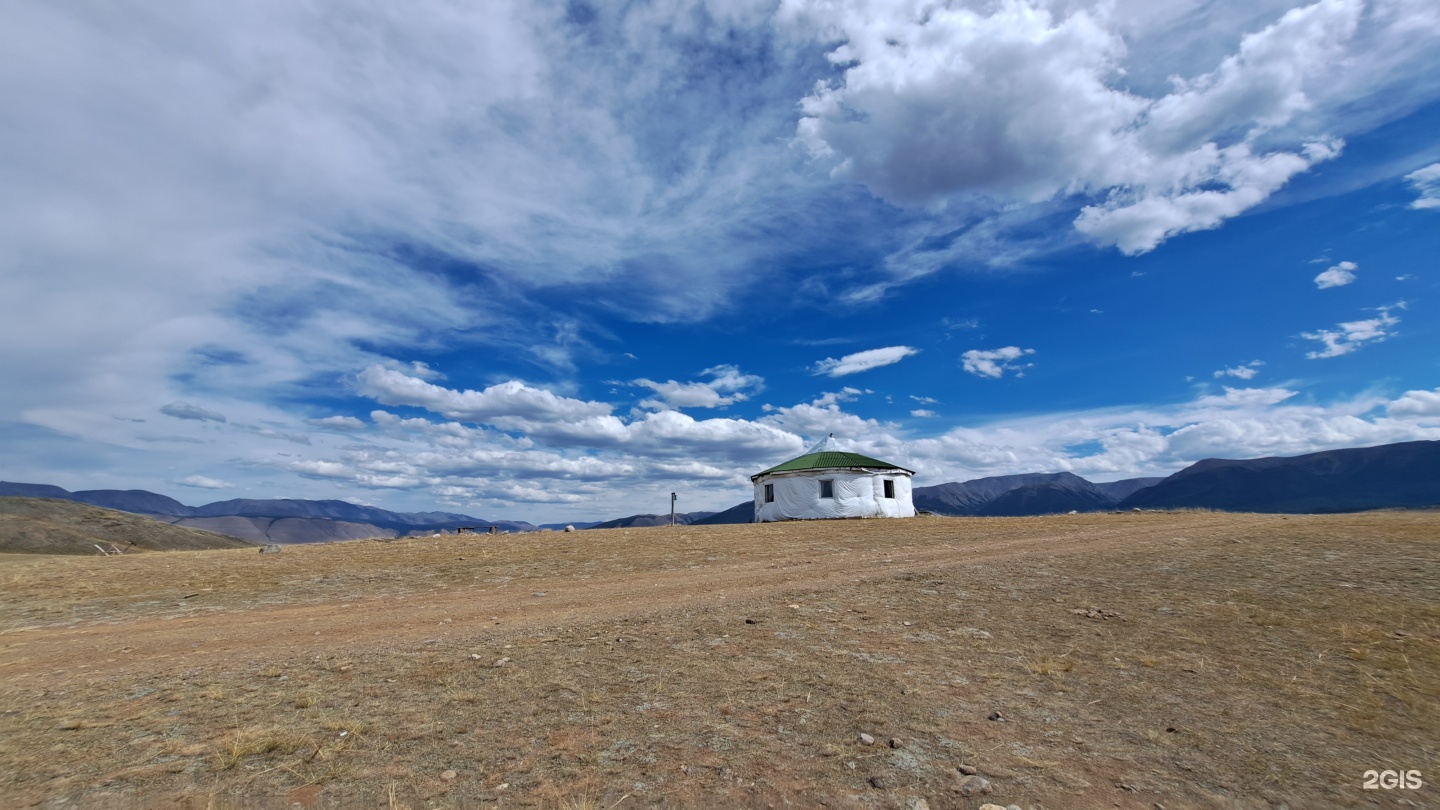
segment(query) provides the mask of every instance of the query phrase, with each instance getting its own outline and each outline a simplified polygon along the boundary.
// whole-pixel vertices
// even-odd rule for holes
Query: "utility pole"
[[[671,523],[672,529],[676,524],[676,492],[671,493]]]

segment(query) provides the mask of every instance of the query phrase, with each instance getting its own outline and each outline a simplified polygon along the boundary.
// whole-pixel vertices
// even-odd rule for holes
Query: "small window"
[[[774,494],[774,484],[764,484],[764,501],[767,503],[773,503],[775,499]]]
[[[822,479],[820,482],[820,498],[834,498],[833,487],[833,481],[828,479]]]
[[[883,484],[884,498],[891,499],[895,499],[895,492],[894,481],[891,479],[884,479]]]

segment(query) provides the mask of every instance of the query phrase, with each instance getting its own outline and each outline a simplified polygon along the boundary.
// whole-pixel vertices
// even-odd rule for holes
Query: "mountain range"
[[[524,521],[485,521],[466,514],[442,512],[402,513],[335,500],[235,499],[192,507],[168,497],[143,490],[94,490],[71,492],[53,485],[0,482],[0,496],[43,498],[74,501],[120,511],[142,514],[173,525],[210,531],[260,543],[297,543],[428,534],[468,527],[483,531],[494,525],[498,531],[516,532],[535,531],[541,528]]]
[[[1137,478],[1096,484],[1072,473],[1042,473],[999,476],[914,488],[912,498],[917,510],[948,516],[1022,516],[1131,509],[1207,508],[1228,511],[1309,513],[1359,511],[1386,508],[1420,508],[1440,506],[1440,441],[1419,441],[1365,448],[1334,450],[1293,457],[1275,457],[1247,460],[1205,459],[1168,477]],[[752,522],[754,511],[753,500],[693,522],[697,525]]]
[[[1341,512],[1385,508],[1440,507],[1440,441],[1418,441],[1372,447],[1326,451],[1298,456],[1240,460],[1206,459],[1165,478],[1138,478],[1097,484],[1068,472],[1006,475],[914,488],[913,501],[917,510],[948,516],[1018,516],[1131,509],[1207,508],[1230,511],[1277,512]],[[340,501],[234,499],[192,507],[165,496],[141,490],[95,490],[72,492],[52,485],[0,482],[0,496],[60,499],[145,515],[177,526],[207,530],[255,542],[295,543],[426,534],[466,527],[512,532],[560,529],[572,524],[576,529],[658,526],[670,524],[670,514],[642,514],[596,523],[534,525],[523,521],[485,521],[465,514],[442,512],[402,513]],[[754,503],[748,500],[721,512],[678,513],[675,521],[685,526],[752,522]]]
[[[1417,441],[1372,447],[1326,451],[1288,458],[1279,457],[1244,460],[1209,459],[1200,461],[1150,487],[1134,492],[1119,503],[1120,508],[1164,508],[1187,507],[1234,511],[1281,513],[1353,512],[1384,508],[1419,508],[1440,506],[1440,441]]]

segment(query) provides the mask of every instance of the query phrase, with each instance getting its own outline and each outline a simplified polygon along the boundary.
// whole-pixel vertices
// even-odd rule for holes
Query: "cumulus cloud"
[[[227,422],[225,415],[187,402],[177,401],[161,407],[159,411],[163,414],[185,420]]]
[[[1394,335],[1394,327],[1400,323],[1400,319],[1391,314],[1392,310],[1406,308],[1405,302],[1399,302],[1393,305],[1376,308],[1379,317],[1337,324],[1336,328],[1301,333],[1301,337],[1322,343],[1325,348],[1305,353],[1308,359],[1320,359],[1336,357],[1351,353],[1368,344],[1383,341]]]
[[[420,407],[456,420],[495,423],[511,420],[546,423],[583,420],[609,416],[612,407],[603,403],[583,401],[566,397],[513,380],[491,386],[481,391],[448,389],[396,370],[373,364],[358,375],[358,392],[383,404]]]
[[[1416,390],[1408,391],[1387,406],[1387,411],[1391,416],[1440,417],[1440,389],[1434,390]]]
[[[710,457],[747,458],[796,445],[800,440],[770,426],[745,420],[721,419],[698,420],[672,409],[646,413],[629,422],[610,413],[610,405],[564,397],[514,381],[498,384],[479,392],[448,389],[374,365],[360,375],[360,392],[385,404],[419,407],[453,420],[491,426],[507,431],[518,431],[531,441],[555,447],[615,450],[663,456],[694,454]],[[391,429],[404,426],[410,422],[381,411],[371,414],[377,424]],[[717,367],[716,380],[733,380],[742,377],[730,367]],[[461,440],[475,438],[462,428]]]
[[[1440,209],[1440,161],[1407,174],[1405,179],[1409,181],[1419,195],[1418,199],[1411,203],[1411,207],[1417,209]]]
[[[234,488],[234,484],[228,482],[220,479],[211,478],[199,475],[192,475],[175,481],[176,484],[188,487],[214,490]]]
[[[796,137],[818,158],[833,162],[835,175],[860,181],[881,197],[902,204],[929,204],[963,195],[981,196],[1001,203],[1034,203],[1073,193],[1100,197],[1077,217],[1074,227],[1091,238],[1130,254],[1146,252],[1173,235],[1214,227],[1263,201],[1297,174],[1340,153],[1342,142],[1324,132],[1288,132],[1282,149],[1270,145],[1278,132],[1315,107],[1313,97],[1350,46],[1365,7],[1360,0],[1326,0],[1291,10],[1272,23],[1241,38],[1239,48],[1206,73],[1174,79],[1171,93],[1152,98],[1122,88],[1128,50],[1122,28],[1131,21],[1106,5],[1069,4],[1062,13],[1043,3],[1019,0],[983,6],[787,0],[781,15],[809,24],[822,38],[843,40],[828,56],[844,69],[841,79],[818,85],[804,100]]]
[[[837,377],[858,373],[897,363],[905,358],[919,353],[919,350],[908,346],[892,346],[853,353],[838,359],[826,358],[814,364],[813,374]]]
[[[836,392],[826,392],[811,402],[811,406],[822,408],[828,407],[837,403],[852,401],[862,395],[872,393],[870,389],[861,389],[847,386]]]
[[[964,370],[976,376],[999,379],[1007,372],[1013,372],[1018,376],[1023,376],[1024,369],[1030,368],[1034,363],[1016,363],[1021,358],[1035,353],[1035,349],[1025,349],[1015,346],[1008,346],[991,350],[968,350],[961,357]]]
[[[995,421],[984,426],[955,428],[937,437],[889,443],[882,438],[866,442],[863,451],[919,471],[925,483],[1024,472],[1073,472],[1095,481],[1169,473],[1205,458],[1251,458],[1425,439],[1440,439],[1440,423],[1428,411],[1440,392],[1409,392],[1392,402],[1367,395],[1324,405],[1296,403],[1299,392],[1283,388],[1226,388],[1223,395],[1205,395],[1192,401],[1162,408],[1114,408]]]
[[[1347,285],[1353,282],[1356,276],[1354,271],[1358,269],[1358,265],[1349,261],[1343,261],[1330,267],[1315,277],[1314,281],[1319,289],[1325,289]]]
[[[1244,380],[1249,380],[1254,378],[1259,372],[1259,368],[1264,365],[1263,361],[1255,360],[1249,363],[1234,367],[1228,367],[1214,372],[1213,376],[1218,379],[1228,376]]]
[[[910,411],[910,416],[918,418],[932,418],[938,416],[938,413],[932,410],[926,409],[915,409]]]
[[[706,369],[700,373],[713,378],[707,381],[683,383],[672,380],[662,383],[643,378],[632,381],[632,385],[652,389],[658,396],[640,401],[638,407],[659,409],[704,407],[709,408],[723,407],[748,400],[752,394],[763,389],[763,378],[755,375],[742,374],[735,365],[721,365]]]

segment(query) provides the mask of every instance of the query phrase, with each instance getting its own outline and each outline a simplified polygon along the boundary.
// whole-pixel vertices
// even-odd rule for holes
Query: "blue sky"
[[[825,434],[918,472],[917,486],[1016,472],[1071,471],[1097,481],[1170,473],[1202,458],[1277,455],[1440,437],[1440,7],[1420,0],[1289,2],[825,2],[464,3],[196,3],[158,13],[138,3],[11,5],[0,42],[0,320],[0,478],[87,488],[145,488],[194,504],[236,497],[337,498],[402,510],[444,509],[540,523],[663,511],[676,490],[682,510],[723,509],[749,497],[748,475],[793,456]]]

